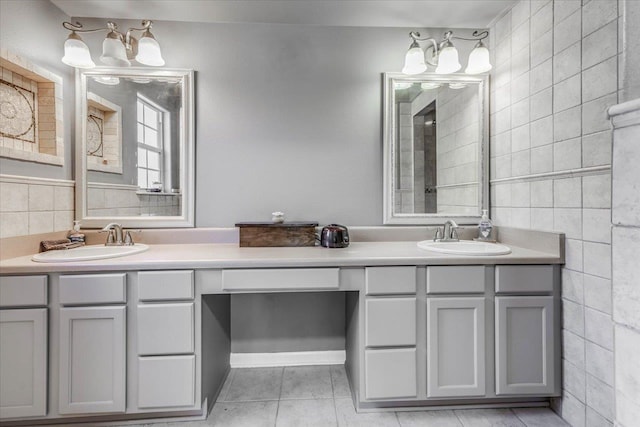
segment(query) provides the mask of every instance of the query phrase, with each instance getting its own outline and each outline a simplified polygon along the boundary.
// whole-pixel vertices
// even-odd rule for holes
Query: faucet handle
[[[443,231],[439,228],[437,226],[436,231],[433,241],[438,241],[442,239],[443,237]]]
[[[140,233],[143,231],[139,229],[137,230],[128,230],[124,231],[124,235],[123,244],[127,246],[131,246],[135,244],[131,235],[131,233]]]
[[[451,239],[455,240],[459,240],[457,229],[459,227],[452,227],[451,232]]]

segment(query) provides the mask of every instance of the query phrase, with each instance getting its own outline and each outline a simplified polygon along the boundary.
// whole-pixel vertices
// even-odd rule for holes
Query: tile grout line
[[[457,412],[455,409],[451,411],[454,415],[458,421],[461,427],[464,427],[464,423],[457,413]]]
[[[528,427],[528,424],[518,416],[518,414],[512,409],[514,408],[509,408],[508,410],[526,427]]]
[[[328,366],[329,374],[330,381],[332,390],[332,397],[334,413],[336,424],[337,427],[339,424],[337,412],[335,390],[333,382],[333,370],[331,366]]]
[[[281,376],[279,393],[278,397],[277,404],[276,412],[274,422],[274,427],[277,425],[277,421],[278,417],[280,404],[283,386],[284,378],[284,373],[285,367],[281,367]]]

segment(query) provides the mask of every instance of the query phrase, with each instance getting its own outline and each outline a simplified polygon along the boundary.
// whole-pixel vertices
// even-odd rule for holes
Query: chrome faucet
[[[104,232],[108,233],[106,243],[105,241],[105,246],[129,246],[134,245],[130,230],[123,230],[121,224],[115,223],[110,223],[103,228],[100,232]]]
[[[457,230],[458,226],[454,220],[447,220],[444,225],[442,229],[438,228],[436,229],[436,233],[434,237],[434,241],[441,242],[455,242],[459,241]]]

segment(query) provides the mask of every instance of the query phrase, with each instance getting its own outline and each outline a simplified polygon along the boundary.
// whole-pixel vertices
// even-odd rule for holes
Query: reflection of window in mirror
[[[170,140],[165,145],[165,116],[168,117],[169,112],[138,93],[137,97],[137,132],[138,152],[137,157],[138,187],[150,191],[164,191],[166,187],[167,182],[164,165],[165,161],[165,157],[169,155],[168,148]]]

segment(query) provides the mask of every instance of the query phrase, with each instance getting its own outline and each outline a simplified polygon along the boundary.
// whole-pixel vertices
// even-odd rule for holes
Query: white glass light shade
[[[88,46],[73,32],[64,43],[64,55],[62,59],[62,62],[67,65],[78,68],[94,68],[95,64],[91,58]]]
[[[106,85],[111,85],[109,86],[118,85],[120,81],[119,77],[112,76],[96,76],[92,78],[97,82]]]
[[[468,64],[465,70],[465,73],[470,74],[477,74],[489,71],[492,67],[490,60],[489,50],[480,42],[472,51],[469,57]]]
[[[413,82],[394,82],[394,89],[398,90],[402,90],[410,88],[413,84]]]
[[[115,38],[110,38],[108,35],[103,42],[103,52],[100,58],[101,62],[106,65],[113,66],[130,66],[131,64],[127,58],[125,46],[119,39]]]
[[[424,82],[422,83],[421,84],[421,89],[426,90],[431,90],[439,88],[441,85],[440,83],[432,82]]]
[[[425,61],[424,55],[424,51],[414,42],[408,51],[405,57],[405,63],[403,68],[402,73],[410,75],[419,74],[424,72],[427,68]]]
[[[138,53],[136,57],[136,61],[142,64],[152,66],[162,66],[166,63],[162,57],[160,47],[157,41],[151,36],[143,35],[143,37],[139,40],[138,45]]]
[[[457,49],[451,44],[449,44],[441,50],[438,56],[438,65],[435,72],[439,74],[444,74],[453,73],[457,71],[461,68],[461,64],[459,62]]]

